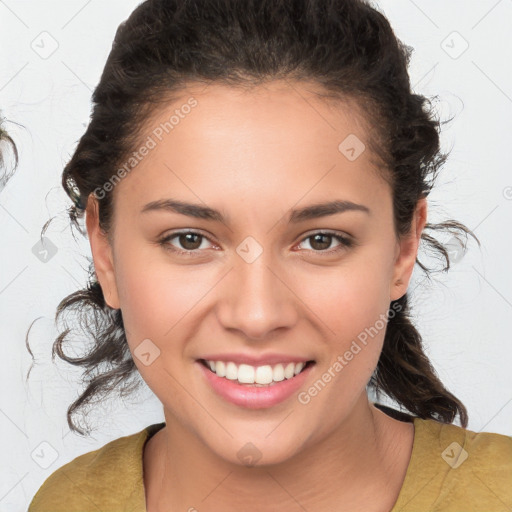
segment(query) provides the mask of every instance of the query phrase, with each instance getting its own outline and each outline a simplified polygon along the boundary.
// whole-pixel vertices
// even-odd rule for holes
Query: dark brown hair
[[[62,185],[74,204],[69,210],[70,222],[84,234],[79,225],[90,194],[110,180],[118,166],[135,147],[143,126],[159,104],[180,93],[188,83],[220,83],[234,87],[252,87],[272,80],[305,81],[318,85],[322,96],[350,100],[362,110],[376,141],[371,148],[385,163],[385,176],[392,186],[395,229],[398,238],[410,232],[414,211],[419,199],[428,195],[448,155],[440,151],[440,121],[435,117],[430,99],[412,92],[408,72],[411,49],[398,40],[386,18],[375,8],[362,0],[147,0],[137,7],[127,20],[119,26],[100,81],[92,96],[93,106],[90,122],[62,176]],[[87,287],[64,298],[57,308],[56,321],[65,313],[72,314],[85,353],[79,357],[66,356],[64,347],[73,334],[68,325],[54,342],[52,355],[83,368],[84,390],[68,409],[68,424],[75,432],[84,433],[73,423],[73,415],[96,399],[114,390],[127,394],[138,385],[133,379],[138,374],[126,341],[121,310],[113,310],[107,306],[91,262]],[[458,413],[462,427],[467,427],[467,411],[463,404],[445,388],[423,350],[421,336],[411,321],[407,293],[389,306],[397,314],[389,317],[382,353],[368,386],[387,395],[415,416],[451,423]],[[464,225],[452,220],[438,224],[428,224],[422,234],[422,245],[439,254],[446,263],[441,270],[448,270],[451,262],[446,247],[426,231],[447,231],[465,247],[468,235],[478,240]],[[100,227],[108,234],[112,226],[112,195],[110,191],[98,199]],[[432,270],[416,260],[428,278]]]
[[[14,141],[4,127],[4,119],[0,117],[0,191],[1,191],[14,172],[19,162],[19,157],[17,147]],[[12,153],[13,161],[10,171],[7,167],[6,162],[6,149],[9,149],[9,152]]]

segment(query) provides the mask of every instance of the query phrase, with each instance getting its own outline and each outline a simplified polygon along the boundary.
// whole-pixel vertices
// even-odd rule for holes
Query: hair
[[[89,196],[111,179],[115,170],[133,150],[142,133],[142,128],[160,104],[181,93],[189,83],[222,84],[232,87],[250,87],[276,80],[315,83],[324,98],[331,97],[355,104],[364,114],[363,118],[372,131],[372,149],[385,163],[385,177],[391,185],[395,231],[398,238],[410,233],[414,212],[419,200],[428,196],[447,157],[440,149],[440,124],[429,99],[411,91],[408,67],[412,49],[397,39],[386,17],[364,0],[146,0],[119,26],[99,83],[92,96],[93,108],[89,124],[62,175],[62,185],[74,204],[67,210],[72,225],[79,230]],[[85,388],[67,410],[69,428],[83,435],[73,416],[96,399],[116,390],[122,395],[134,389],[132,378],[138,373],[126,340],[122,311],[107,306],[91,260],[87,287],[65,297],[58,306],[55,321],[65,314],[74,314],[78,320],[82,347],[89,346],[82,356],[75,357],[65,354],[64,347],[69,342],[73,331],[67,326],[53,343],[52,356],[83,368],[82,382]],[[465,406],[442,384],[422,347],[422,337],[411,321],[407,293],[392,303],[380,359],[368,384],[377,394],[384,393],[415,416],[451,424],[458,413],[462,427],[466,428],[468,419]],[[471,230],[453,219],[436,224],[427,223],[421,237],[422,244],[445,260],[442,272],[451,268],[447,247],[426,231],[447,231],[464,246],[469,234],[480,244]],[[113,209],[112,191],[98,196],[100,228],[106,233],[111,233]],[[429,278],[433,271],[416,259],[417,263]]]
[[[5,119],[0,116],[0,191],[2,190],[12,175],[19,163],[19,156],[16,144],[10,135],[9,135],[4,127],[3,123]],[[10,172],[7,168],[6,163],[7,161],[6,156],[7,152],[7,148],[13,156],[13,163]]]

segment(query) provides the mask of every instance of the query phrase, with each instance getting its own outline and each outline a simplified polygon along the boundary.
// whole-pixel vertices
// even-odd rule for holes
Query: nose
[[[297,321],[299,316],[296,297],[293,292],[293,283],[287,282],[289,275],[283,268],[268,260],[265,252],[253,263],[248,263],[242,259],[236,261],[221,291],[222,297],[218,304],[217,317],[224,329],[240,331],[246,338],[254,340],[261,340],[272,336],[279,329],[291,328]]]

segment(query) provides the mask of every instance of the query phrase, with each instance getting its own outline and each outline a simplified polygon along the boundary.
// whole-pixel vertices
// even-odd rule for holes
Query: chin
[[[219,444],[218,441],[213,445],[206,443],[214,453],[228,463],[242,467],[257,468],[264,468],[268,466],[273,466],[285,463],[297,455],[304,447],[304,441],[301,439],[293,440],[292,435],[286,435],[283,440],[283,432],[279,434],[275,433],[275,438],[271,440],[272,434],[268,435],[268,432],[272,432],[272,428],[268,430],[259,428],[259,434],[255,436],[242,434],[238,435],[231,431],[233,437],[223,443]],[[276,425],[272,426],[275,430]]]

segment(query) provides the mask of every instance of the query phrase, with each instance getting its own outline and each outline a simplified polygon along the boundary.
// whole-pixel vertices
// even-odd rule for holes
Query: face
[[[95,203],[91,196],[87,212],[87,224],[97,275],[109,306],[121,308],[129,346],[140,374],[163,404],[169,428],[176,424],[190,432],[217,456],[240,465],[240,451],[249,441],[257,448],[262,464],[283,462],[337,431],[366,394],[366,387],[379,359],[385,332],[384,323],[391,301],[400,298],[408,287],[426,214],[425,202],[419,201],[410,236],[398,240],[394,233],[391,189],[377,172],[364,124],[354,108],[325,102],[299,84],[292,87],[278,82],[246,92],[219,85],[186,90],[182,98],[160,110],[146,125],[141,140],[152,146],[134,169],[114,187],[114,226],[111,245],[99,230]],[[300,377],[300,385],[271,403],[236,404],[213,387],[200,360],[213,355],[227,361],[242,357],[277,356],[285,361],[314,361],[297,377],[283,380],[288,385]],[[157,203],[166,199],[208,208],[209,216],[191,208],[156,208]],[[312,210],[310,206],[336,202],[353,205],[349,208]],[[239,400],[244,398],[242,386],[227,378],[214,378],[237,387]],[[162,129],[174,113],[172,128]]]

